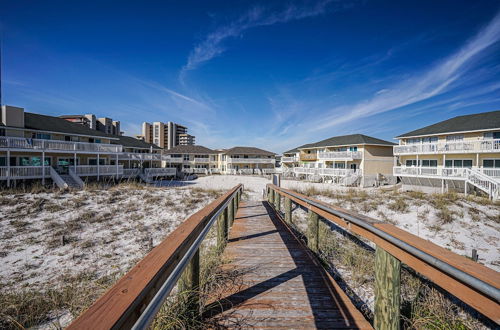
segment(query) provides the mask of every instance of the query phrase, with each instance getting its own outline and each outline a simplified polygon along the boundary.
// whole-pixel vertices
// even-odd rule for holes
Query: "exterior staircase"
[[[81,184],[70,175],[68,174],[64,174],[66,175],[60,175],[60,176],[64,181],[67,184],[68,188],[78,189],[82,189],[83,187]]]
[[[361,177],[360,173],[357,170],[355,173],[351,173],[346,176],[342,178],[342,185],[347,186],[352,186],[356,184]]]
[[[466,180],[466,184],[470,184],[476,187],[486,193],[491,199],[496,200],[500,198],[500,181],[483,173],[482,173],[475,169],[467,169],[465,173]]]

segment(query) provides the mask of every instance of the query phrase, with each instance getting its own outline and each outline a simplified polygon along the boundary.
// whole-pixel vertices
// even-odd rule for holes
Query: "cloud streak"
[[[188,70],[193,70],[201,65],[222,54],[227,49],[224,45],[225,40],[239,36],[245,31],[252,28],[277,24],[317,16],[323,14],[327,11],[327,8],[334,0],[323,0],[311,5],[300,6],[294,5],[290,5],[284,9],[276,12],[270,12],[270,10],[260,7],[255,7],[231,23],[220,27],[211,33],[200,43],[192,50],[185,65],[181,70],[181,81]]]
[[[397,109],[423,101],[447,92],[455,82],[455,86],[461,84],[458,80],[464,76],[472,65],[486,54],[488,49],[500,40],[500,12],[494,18],[459,50],[438,63],[430,69],[407,79],[394,86],[387,87],[384,93],[377,93],[371,99],[352,105],[346,105],[330,109],[326,115],[314,125],[315,129],[327,129],[357,119],[366,117]]]

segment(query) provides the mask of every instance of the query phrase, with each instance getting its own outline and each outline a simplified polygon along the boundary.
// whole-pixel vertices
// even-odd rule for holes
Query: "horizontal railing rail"
[[[105,175],[123,175],[123,165],[98,165],[100,166],[94,165],[77,165],[75,174],[80,176],[84,176]]]
[[[253,163],[275,163],[275,159],[271,158],[230,158],[230,156],[227,160],[228,163]]]
[[[165,300],[169,295],[183,272],[188,266],[199,271],[199,251],[202,242],[217,219],[222,220],[225,230],[221,231],[224,235],[217,238],[223,242],[227,241],[228,230],[234,220],[243,189],[242,184],[236,186],[199,211],[189,217],[173,232],[169,235],[88,309],[69,325],[68,329],[120,329],[124,328],[147,329]]]
[[[483,140],[465,141],[445,142],[412,144],[393,146],[394,155],[426,153],[462,153],[500,152],[500,139],[485,139]]]
[[[339,208],[327,204],[292,191],[269,184],[267,188],[268,201],[276,210],[280,212],[281,198],[285,198],[285,219],[291,219],[291,201],[307,209],[310,213],[360,236],[376,244],[376,285],[380,283],[379,279],[383,278],[399,267],[401,262],[424,276],[432,282],[478,311],[498,324],[500,323],[500,273],[407,232],[389,224]],[[380,328],[379,312],[381,308],[395,313],[391,316],[399,318],[399,306],[389,306],[383,295],[375,298],[375,327]],[[385,260],[393,260],[383,265],[377,265],[380,255]],[[381,292],[386,288],[376,287],[375,292]],[[393,289],[399,291],[399,283],[395,283]],[[319,235],[313,238],[318,245]]]
[[[122,152],[122,145],[98,143],[77,142],[54,140],[10,137],[0,137],[0,148],[19,149],[51,150],[74,152],[93,152],[116,153]]]
[[[50,166],[44,166],[46,167],[38,166],[22,166],[0,167],[0,179],[4,180],[8,178],[14,179],[19,178],[35,178],[50,177]]]
[[[299,161],[299,157],[282,157],[281,160],[281,162],[286,162],[284,163],[291,162],[297,162]]]
[[[329,159],[361,159],[362,157],[362,152],[360,151],[339,151],[335,152],[319,152],[318,155],[318,159],[328,160]]]
[[[148,176],[161,176],[163,175],[172,176],[176,175],[177,171],[177,169],[175,168],[146,168],[145,170],[144,168],[144,173]]]

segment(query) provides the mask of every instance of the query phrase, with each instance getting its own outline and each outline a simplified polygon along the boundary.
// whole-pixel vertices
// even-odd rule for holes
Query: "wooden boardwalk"
[[[271,208],[263,201],[257,202],[241,202],[232,228],[224,255],[230,262],[223,267],[235,274],[232,284],[224,288],[213,297],[210,313],[216,323],[215,327],[244,328],[281,328],[294,329],[317,328],[371,328],[371,326],[353,305],[347,297],[318,264],[302,244],[274,214]]]

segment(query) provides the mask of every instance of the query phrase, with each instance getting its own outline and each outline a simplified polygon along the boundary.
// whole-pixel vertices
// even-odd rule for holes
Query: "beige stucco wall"
[[[363,171],[363,175],[375,175],[379,173],[387,176],[392,175],[394,163],[393,148],[392,146],[364,146],[363,157],[363,162],[362,167]]]

